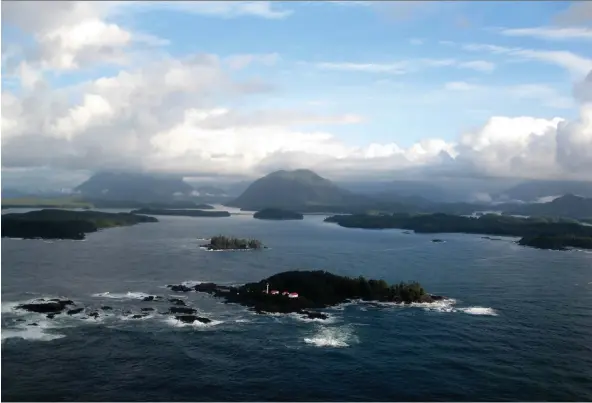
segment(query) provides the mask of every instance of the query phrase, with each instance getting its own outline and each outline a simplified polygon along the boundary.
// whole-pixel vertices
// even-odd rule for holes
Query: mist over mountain
[[[504,191],[499,193],[496,197],[503,200],[517,200],[525,202],[535,202],[542,198],[554,196],[560,196],[570,194],[586,197],[592,197],[592,182],[588,181],[560,181],[554,180],[552,181],[546,180],[544,181],[529,181],[523,182]]]
[[[125,173],[101,172],[92,176],[74,189],[84,197],[109,200],[165,201],[180,196],[191,196],[194,188],[178,177],[161,176],[136,173]]]

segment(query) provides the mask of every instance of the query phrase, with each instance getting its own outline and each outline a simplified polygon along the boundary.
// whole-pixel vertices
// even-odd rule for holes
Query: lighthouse
[[[266,283],[266,294],[269,294],[269,283]]]

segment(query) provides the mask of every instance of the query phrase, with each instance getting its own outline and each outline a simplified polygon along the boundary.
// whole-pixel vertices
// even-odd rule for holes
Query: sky
[[[45,184],[75,182],[95,171],[112,170],[164,173],[201,178],[256,178],[278,169],[308,168],[333,179],[456,178],[589,179],[592,171],[592,2],[429,2],[315,1],[293,2],[250,1],[152,2],[2,1],[2,176],[5,183],[17,184],[33,177]]]

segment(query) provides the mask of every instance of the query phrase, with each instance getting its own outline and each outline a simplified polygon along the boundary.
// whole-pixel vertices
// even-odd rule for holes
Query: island
[[[44,209],[22,213],[12,213],[2,215],[1,236],[4,237],[30,239],[61,239],[80,240],[85,239],[85,235],[102,229],[123,226],[127,226],[144,223],[158,222],[157,218],[129,213],[110,213],[94,211],[77,211],[54,209]]]
[[[136,210],[131,211],[132,214],[155,215],[168,216],[175,216],[198,217],[229,217],[232,215],[227,211],[205,211],[197,209],[161,209],[145,208],[141,208]]]
[[[228,303],[236,303],[247,307],[259,313],[290,313],[295,312],[313,318],[323,319],[326,315],[310,309],[321,309],[337,305],[354,300],[408,304],[416,302],[430,303],[444,299],[444,297],[428,294],[418,282],[401,283],[390,285],[384,280],[368,280],[361,276],[357,278],[344,277],[320,270],[311,271],[307,270],[294,270],[276,274],[258,282],[246,284],[238,287],[218,285],[214,283],[203,283],[193,286],[197,292],[204,292],[223,299]]]
[[[524,238],[518,243],[525,246],[532,246],[542,248],[558,244],[563,247],[591,248],[587,238],[592,238],[592,226],[582,224],[569,220],[539,217],[517,217],[493,214],[484,214],[478,217],[463,216],[440,213],[428,214],[408,214],[396,213],[394,214],[370,215],[366,214],[352,215],[337,215],[326,218],[325,222],[334,223],[347,228],[380,229],[398,229],[411,230],[417,233],[461,233],[519,237]]]
[[[244,239],[242,238],[228,237],[220,235],[219,236],[215,236],[210,239],[208,244],[202,245],[200,246],[208,250],[220,251],[223,250],[257,250],[265,248],[261,241],[254,239]]]
[[[518,241],[519,245],[528,246],[540,249],[562,250],[566,250],[570,248],[585,249],[592,249],[592,236],[586,237],[582,236],[564,235],[538,235],[534,236],[530,236],[524,237]]]
[[[300,213],[288,210],[279,209],[275,208],[267,208],[254,213],[253,217],[256,219],[269,220],[303,220],[304,216]]]
[[[214,206],[207,204],[197,204],[195,207],[195,209],[204,210],[214,210],[215,208]]]

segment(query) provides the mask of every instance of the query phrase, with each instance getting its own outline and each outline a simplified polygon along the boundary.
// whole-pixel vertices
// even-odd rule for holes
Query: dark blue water
[[[224,218],[161,217],[159,223],[112,229],[93,234],[84,242],[2,240],[2,400],[169,401],[298,401],[451,400],[592,401],[592,254],[581,252],[555,252],[521,248],[509,241],[491,241],[468,235],[438,235],[446,243],[431,243],[433,236],[404,234],[399,231],[370,231],[342,228],[322,222],[323,217],[311,216],[300,222],[264,222],[243,215]],[[126,320],[119,313],[122,308],[135,311],[150,305],[163,312],[169,305],[139,301],[144,294],[170,295],[165,284],[193,281],[236,283],[258,280],[278,272],[298,268],[326,269],[339,274],[383,278],[388,281],[419,280],[430,292],[448,295],[453,300],[431,307],[411,307],[351,305],[329,310],[329,323],[305,321],[294,316],[258,316],[239,306],[222,304],[208,295],[186,293],[187,302],[215,321],[210,325],[182,326],[157,313],[143,320]],[[16,302],[51,296],[66,296],[87,306],[111,305],[114,309],[112,315],[97,321],[63,317],[53,321],[33,315],[19,316],[11,309]],[[208,252],[198,248],[196,238],[218,234],[257,237],[272,248],[261,252]],[[40,326],[26,326],[35,320]]]

